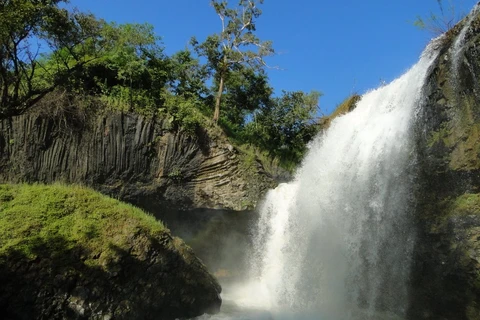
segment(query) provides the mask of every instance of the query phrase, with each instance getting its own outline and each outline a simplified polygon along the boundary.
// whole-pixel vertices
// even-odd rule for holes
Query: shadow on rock
[[[201,314],[218,312],[221,302],[219,295],[221,289],[215,279],[209,275],[204,266],[180,240],[167,234],[161,238],[155,238],[139,233],[129,237],[127,250],[114,246],[109,247],[110,252],[93,253],[59,236],[45,240],[39,239],[29,254],[16,250],[10,250],[6,255],[0,256],[0,307],[3,319],[161,319],[190,318]]]

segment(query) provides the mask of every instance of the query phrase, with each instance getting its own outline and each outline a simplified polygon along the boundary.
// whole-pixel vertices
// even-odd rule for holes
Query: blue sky
[[[363,93],[378,86],[383,81],[388,82],[399,76],[415,63],[432,35],[425,31],[420,31],[411,24],[418,15],[426,16],[431,12],[438,13],[437,0],[372,0],[368,1],[350,0],[339,1],[303,0],[292,1],[282,0],[265,0],[261,8],[264,12],[257,21],[257,35],[263,40],[272,40],[277,55],[267,60],[270,65],[278,66],[281,70],[268,70],[270,82],[277,94],[284,90],[320,90],[324,95],[320,101],[320,108],[327,115],[346,97],[353,92]],[[191,36],[195,36],[201,41],[208,35],[220,31],[220,22],[208,0],[177,0],[173,1],[159,0],[71,0],[71,6],[75,6],[84,11],[90,11],[99,17],[120,23],[132,22],[139,23],[147,22],[154,25],[156,33],[162,37],[168,55],[186,47]],[[458,12],[468,13],[474,6],[476,0],[451,0]]]

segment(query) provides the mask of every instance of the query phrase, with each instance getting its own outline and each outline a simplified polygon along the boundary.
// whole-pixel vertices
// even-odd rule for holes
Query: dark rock
[[[453,44],[466,20],[447,33],[440,54],[429,75],[425,89],[425,101],[417,122],[416,135],[419,169],[419,187],[416,191],[418,200],[416,213],[418,230],[411,281],[411,307],[409,313],[409,319],[432,319],[471,320],[480,319],[480,247],[478,241],[480,234],[480,82],[480,16],[476,16],[467,31],[462,49],[457,57],[453,53]],[[458,61],[458,70],[455,70],[455,60]]]
[[[166,130],[162,120],[152,120],[135,114],[113,113],[106,115],[92,115],[81,127],[70,125],[68,119],[33,110],[29,113],[0,121],[0,182],[39,182],[50,183],[56,181],[86,184],[101,192],[135,204],[141,207],[159,207],[170,206],[187,209],[202,208],[218,208],[238,210],[252,209],[265,192],[276,184],[263,168],[245,165],[235,149],[216,128],[193,137],[179,130]],[[241,184],[242,188],[234,187]]]
[[[90,266],[81,261],[75,251],[84,248],[67,249],[57,248],[50,253],[48,243],[38,244],[39,256],[34,260],[13,251],[8,257],[0,257],[0,308],[3,319],[162,319],[188,318],[207,313],[217,313],[221,304],[219,283],[207,272],[205,267],[194,255],[191,249],[178,238],[172,238],[167,232],[160,238],[153,238],[139,232],[130,240],[127,249],[114,248],[117,259],[109,261],[104,267]],[[88,256],[94,253],[81,252]]]
[[[0,193],[13,193],[11,202],[0,202],[0,222],[2,232],[0,238],[0,319],[165,319],[190,318],[204,314],[218,312],[221,304],[221,288],[217,281],[183,241],[171,235],[164,225],[140,210],[106,197],[86,188],[56,185],[52,186],[0,185]],[[18,215],[18,220],[13,220],[12,215]]]

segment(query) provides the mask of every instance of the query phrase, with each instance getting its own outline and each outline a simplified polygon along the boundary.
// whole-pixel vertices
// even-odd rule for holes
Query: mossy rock
[[[418,224],[418,239],[416,243],[412,270],[411,309],[409,313],[411,319],[437,319],[480,320],[480,133],[480,15],[476,14],[463,39],[457,39],[467,19],[448,32],[439,45],[439,55],[429,71],[424,89],[424,100],[418,114],[415,133],[417,157],[419,188],[415,190],[417,202],[416,216]],[[456,41],[461,44],[459,52],[454,45]]]
[[[3,315],[15,319],[102,319],[106,318],[125,319],[173,319],[183,317],[191,317],[205,313],[218,311],[221,301],[219,297],[220,286],[182,240],[173,237],[161,222],[139,209],[80,186],[46,185],[0,185],[0,307]]]

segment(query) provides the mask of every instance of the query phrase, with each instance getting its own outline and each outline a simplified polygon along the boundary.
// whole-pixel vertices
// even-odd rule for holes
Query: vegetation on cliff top
[[[33,259],[39,254],[39,249],[54,252],[57,246],[60,251],[81,247],[92,253],[86,258],[85,263],[92,265],[104,265],[114,256],[114,248],[126,248],[128,239],[140,231],[153,237],[164,235],[166,230],[162,223],[139,209],[80,186],[65,186],[57,184],[48,186],[37,184],[35,185],[0,185],[0,258],[8,256],[13,250]],[[41,249],[42,245],[47,243],[49,247]]]
[[[59,96],[62,104],[68,96],[72,104],[88,100],[97,110],[103,108],[140,113],[151,117],[166,118],[174,128],[181,128],[194,135],[200,127],[208,126],[208,118],[214,118],[235,144],[249,144],[288,164],[299,162],[311,137],[319,130],[316,121],[320,92],[307,93],[300,91],[286,92],[276,97],[265,72],[266,64],[262,58],[273,53],[271,42],[259,40],[256,36],[255,21],[261,14],[259,6],[263,1],[252,0],[242,1],[236,6],[226,1],[211,1],[212,5],[224,23],[222,32],[208,37],[202,44],[193,39],[190,47],[168,56],[152,25],[133,23],[119,24],[102,20],[89,13],[66,9],[63,0],[34,1],[17,0],[5,2],[0,13],[0,117],[8,117],[25,112],[47,97],[50,105]]]
[[[338,117],[342,115],[346,114],[354,109],[355,109],[357,102],[360,100],[361,96],[357,94],[353,94],[349,96],[343,101],[343,102],[338,105],[331,115],[324,117],[320,120],[320,126],[323,128],[328,128],[333,120]]]
[[[431,33],[436,37],[448,31],[454,27],[465,15],[465,13],[459,12],[456,6],[454,1],[450,0],[437,0],[438,9],[438,13],[430,12],[426,17],[417,16],[416,20],[412,23],[419,29],[426,30]]]

